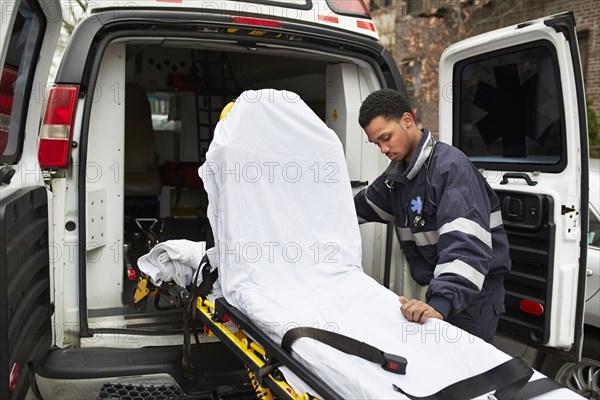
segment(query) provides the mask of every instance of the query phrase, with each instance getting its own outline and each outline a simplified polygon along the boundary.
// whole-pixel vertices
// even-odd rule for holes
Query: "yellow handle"
[[[222,110],[219,119],[220,121],[224,119],[225,118],[232,108],[234,104],[234,101],[230,101]]]

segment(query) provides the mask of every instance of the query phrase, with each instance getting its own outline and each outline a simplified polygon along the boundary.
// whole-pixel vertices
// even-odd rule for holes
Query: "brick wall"
[[[517,0],[511,1],[497,0],[492,3],[496,9],[488,9],[474,15],[474,22],[480,22],[472,34],[475,34],[526,21],[532,19],[567,11],[573,11],[576,19],[578,36],[582,39],[580,45],[588,48],[582,50],[582,58],[587,56],[587,60],[581,60],[584,64],[584,76],[587,99],[592,102],[596,114],[600,117],[600,4],[595,0]],[[409,32],[417,30],[424,32],[431,28],[424,18],[414,18],[407,14],[407,4],[411,2],[407,0],[398,0],[396,7],[396,38],[393,46],[392,53],[401,71],[406,67],[406,60],[409,54],[409,43],[405,39]],[[419,109],[422,124],[434,132],[438,132],[437,96],[432,94],[413,99],[414,106]],[[436,2],[432,0],[426,0],[421,2],[417,9],[424,10],[436,6]],[[445,47],[451,43],[444,43]]]
[[[410,50],[409,35],[415,31],[424,32],[430,28],[425,21],[419,18],[414,18],[406,14],[406,3],[399,0],[396,15],[396,38],[392,52],[393,57],[399,67],[400,72],[404,74],[407,70],[411,70],[416,76],[420,73],[415,69],[409,63],[411,54]],[[428,99],[425,95],[411,98],[412,104],[417,110],[417,116],[421,124],[437,135],[438,129],[437,96],[432,92]],[[412,84],[411,82],[407,82],[409,92]]]
[[[550,15],[565,11],[573,11],[576,19],[576,29],[580,39],[580,47],[586,45],[587,49],[581,48],[582,58],[587,54],[587,60],[581,59],[584,66],[584,78],[586,89],[586,94],[587,100],[592,102],[592,106],[596,114],[600,117],[600,4],[595,0],[577,0],[573,1],[559,0],[534,0],[527,3],[525,14],[528,20],[540,15]]]

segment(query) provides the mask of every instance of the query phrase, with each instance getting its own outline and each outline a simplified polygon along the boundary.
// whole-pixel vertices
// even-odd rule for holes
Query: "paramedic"
[[[429,131],[418,128],[410,105],[401,93],[390,89],[383,89],[369,95],[360,108],[359,123],[366,133],[369,141],[375,144],[391,161],[387,170],[370,185],[355,196],[355,205],[360,223],[393,221],[401,247],[408,260],[412,277],[420,285],[429,285],[426,294],[426,302],[400,297],[400,311],[408,320],[423,323],[430,317],[445,320],[491,343],[501,314],[505,311],[503,277],[510,269],[508,241],[503,228],[499,200],[478,170],[460,150],[442,142],[437,142]]]

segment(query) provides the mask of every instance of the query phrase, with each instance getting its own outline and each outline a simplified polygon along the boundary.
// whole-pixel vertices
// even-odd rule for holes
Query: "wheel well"
[[[582,358],[586,358],[600,361],[600,329],[590,325],[584,325],[584,339],[582,351]],[[555,378],[556,374],[562,365],[571,362],[558,355],[553,353],[547,353],[540,351],[536,359],[535,363],[539,371],[551,378]]]

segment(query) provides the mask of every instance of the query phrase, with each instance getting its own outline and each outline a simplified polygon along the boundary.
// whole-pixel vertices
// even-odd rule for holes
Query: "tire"
[[[557,356],[551,355],[546,356],[540,368],[540,371],[560,384],[589,399],[600,400],[600,336],[597,331],[586,329],[581,361],[577,363],[569,362]]]

